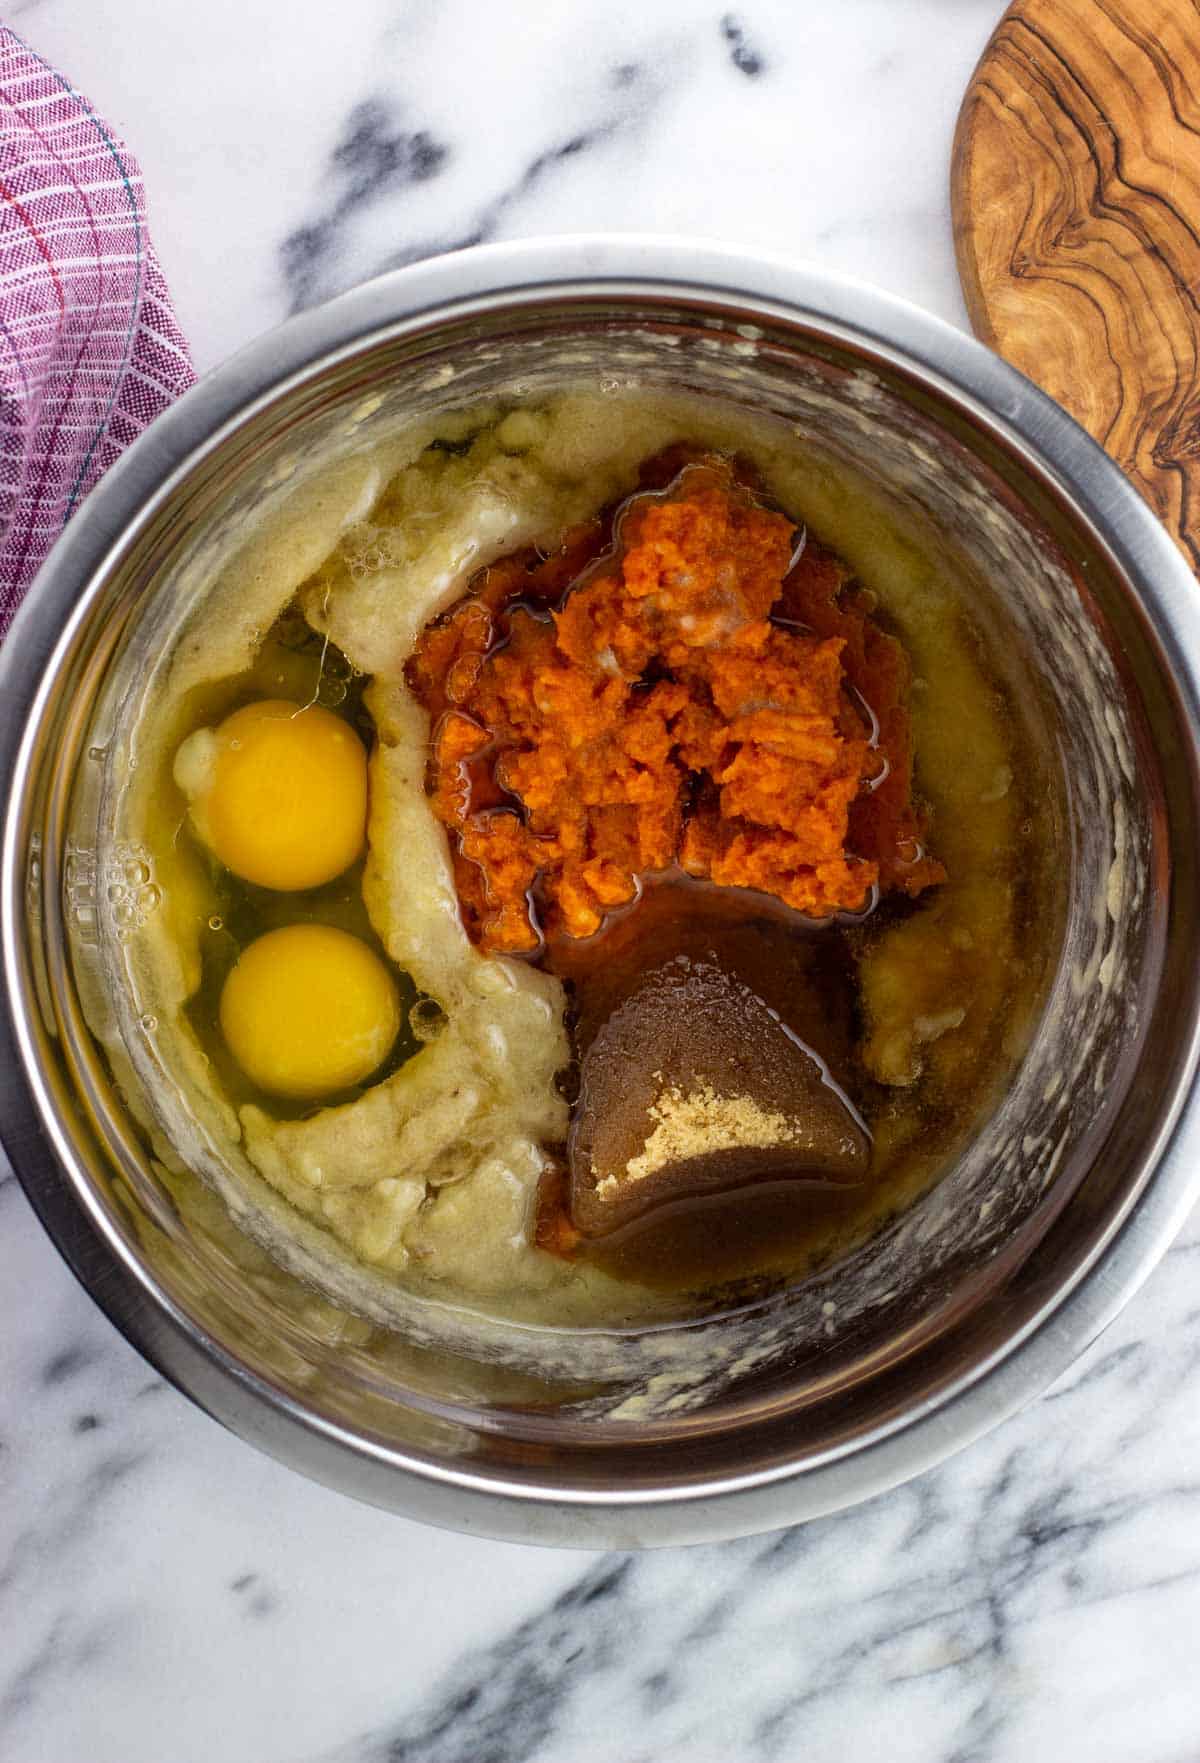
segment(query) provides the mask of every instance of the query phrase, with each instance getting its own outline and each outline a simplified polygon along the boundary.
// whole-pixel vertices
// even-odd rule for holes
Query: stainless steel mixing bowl
[[[473,250],[379,279],[263,338],[184,397],[113,468],[59,542],[0,654],[0,766],[8,788],[0,875],[5,996],[0,1016],[0,1131],[29,1197],[81,1282],[151,1362],[209,1412],[294,1467],[359,1497],[443,1524],[522,1540],[636,1546],[729,1536],[822,1514],[902,1481],[966,1443],[1045,1387],[1121,1307],[1162,1253],[1200,1187],[1200,1111],[1197,1106],[1200,605],[1191,575],[1147,506],[1084,432],[1032,386],[968,338],[892,298],[793,265],[678,241],[570,239]],[[280,489],[409,413],[576,380],[697,389],[752,405],[861,467],[958,550],[1034,738],[1031,751],[1064,879],[1040,1010],[1007,1094],[945,1181],[841,1265],[732,1317],[612,1339],[491,1328],[460,1313],[413,1314],[401,1333],[316,1297],[303,1260],[285,1273],[239,1235],[204,1185],[167,1169],[152,1064],[131,1052],[119,1085],[90,1025],[112,1021],[104,951],[131,893],[154,883],[105,844],[103,774],[125,682],[180,629],[198,581]]]

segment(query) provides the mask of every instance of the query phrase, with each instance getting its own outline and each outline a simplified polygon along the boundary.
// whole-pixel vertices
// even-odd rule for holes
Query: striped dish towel
[[[129,442],[193,380],[193,369],[147,232],[142,177],[136,163],[83,96],[7,28],[0,25],[0,637],[59,532],[88,492]]]

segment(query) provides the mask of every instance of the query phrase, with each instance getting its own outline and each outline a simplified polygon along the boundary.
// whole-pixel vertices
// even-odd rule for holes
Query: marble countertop
[[[224,1432],[162,1382],[96,1311],[57,1258],[0,1158],[0,1763],[791,1763],[887,1756],[889,1763],[1179,1762],[1200,1755],[1200,1685],[1192,1624],[1200,1624],[1200,1223],[1197,1219],[1122,1317],[1044,1400],[937,1472],[844,1515],[748,1542],[635,1557],[557,1553],[448,1536],[366,1508],[303,1481]],[[945,186],[954,112],[1001,0],[750,0],[734,14],[685,0],[577,0],[570,6],[472,0],[205,0],[13,0],[6,19],[85,90],[142,159],[160,254],[201,370],[288,313],[383,267],[477,239],[592,228],[671,230],[785,250],[866,277],[961,323]]]

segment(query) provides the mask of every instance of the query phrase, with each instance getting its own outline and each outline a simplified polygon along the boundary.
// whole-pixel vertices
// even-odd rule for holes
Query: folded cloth
[[[81,94],[6,27],[0,25],[0,637],[56,537],[85,496],[130,441],[194,379],[188,348],[172,310],[165,282],[148,236],[141,173],[129,153]]]

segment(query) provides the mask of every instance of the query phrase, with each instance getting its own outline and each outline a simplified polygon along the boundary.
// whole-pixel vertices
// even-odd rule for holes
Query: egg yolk
[[[395,1041],[402,1018],[396,983],[380,958],[358,938],[327,925],[299,924],[269,932],[247,946],[226,979],[220,1001],[220,1025],[229,1049],[247,1076],[264,1091],[297,1100],[318,1099],[362,1082],[385,1060]]]
[[[215,731],[202,731],[181,749],[175,772],[191,799],[192,818],[198,832],[222,864],[243,880],[278,891],[296,891],[320,886],[342,873],[361,853],[365,838],[367,807],[367,764],[363,744],[343,719],[318,706],[303,707],[281,700],[262,700],[230,714]]]

